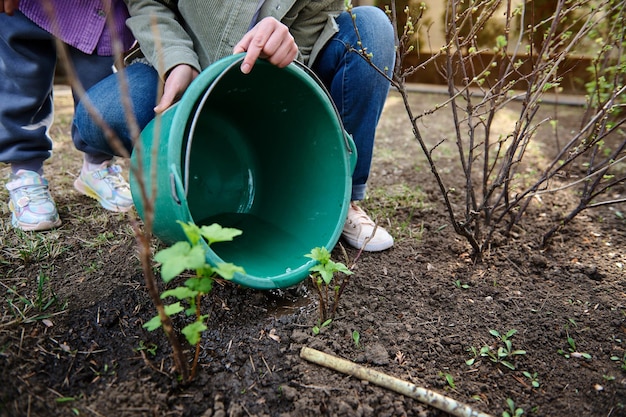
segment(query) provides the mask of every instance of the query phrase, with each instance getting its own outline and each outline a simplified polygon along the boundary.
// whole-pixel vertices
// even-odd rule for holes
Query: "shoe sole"
[[[368,243],[362,242],[360,246],[357,241],[353,240],[342,234],[342,238],[352,247],[360,250],[364,243],[363,251],[370,252],[378,252],[386,250],[392,247],[394,243],[393,241],[389,243],[382,243],[374,246],[371,242],[366,242]]]
[[[80,177],[75,180],[74,184],[74,188],[78,191],[84,195],[96,200],[102,207],[110,211],[117,212],[127,212],[131,210],[134,205],[126,206],[128,207],[111,204],[106,201],[107,200],[102,200],[94,190],[82,181]]]
[[[36,224],[27,223],[23,223],[18,220],[14,218],[12,223],[15,228],[18,228],[24,231],[45,231],[57,228],[57,227],[61,226],[62,222],[59,218],[55,222],[50,221],[46,221],[40,222]]]
[[[12,215],[11,221],[14,228],[18,228],[24,231],[45,231],[53,229],[61,226],[62,222],[60,218],[59,219],[57,213],[57,219],[53,221],[48,220],[40,222],[36,224],[29,223],[25,223],[18,220],[15,214],[13,203],[11,200],[9,203],[9,210],[11,211]]]

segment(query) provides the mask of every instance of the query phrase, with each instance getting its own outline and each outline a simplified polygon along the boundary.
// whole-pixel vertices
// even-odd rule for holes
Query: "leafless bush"
[[[543,235],[540,244],[546,246],[551,237],[583,210],[626,201],[622,196],[612,200],[608,191],[625,182],[626,135],[623,129],[626,114],[623,110],[626,72],[626,61],[624,57],[626,11],[623,2],[612,0],[556,0],[550,16],[534,16],[533,1],[513,7],[511,0],[476,0],[468,2],[448,0],[445,18],[446,42],[430,60],[417,66],[405,66],[406,57],[413,53],[414,33],[426,4],[422,3],[416,13],[405,7],[406,21],[402,32],[398,32],[397,58],[392,83],[403,98],[415,138],[426,157],[455,231],[469,242],[478,257],[489,247],[496,231],[508,236],[515,226],[521,225],[523,216],[533,198],[546,193],[557,193],[574,188],[580,198],[577,206],[561,218]],[[529,146],[538,141],[537,132],[540,125],[556,122],[536,116],[547,94],[559,93],[562,79],[559,71],[568,57],[589,46],[589,39],[594,40],[593,81],[588,84],[587,111],[579,129],[563,142],[558,138],[558,153],[532,178],[521,174]],[[461,190],[457,190],[458,185],[446,183],[441,174],[443,166],[433,158],[444,139],[432,147],[427,144],[418,124],[419,119],[435,112],[440,113],[455,124],[456,163],[460,164],[464,176]],[[435,108],[416,115],[409,105],[406,78],[430,63],[444,62],[437,68],[447,81],[448,99]],[[494,126],[496,115],[515,100],[522,103],[513,128],[506,135],[496,137]],[[487,47],[477,42],[496,13],[504,14],[504,30]],[[396,28],[398,20],[396,6],[394,2],[386,9]],[[354,49],[366,59],[365,51]]]

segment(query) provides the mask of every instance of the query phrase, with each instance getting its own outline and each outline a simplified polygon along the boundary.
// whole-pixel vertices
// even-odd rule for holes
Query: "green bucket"
[[[141,183],[145,186],[147,198],[154,202],[153,234],[168,245],[186,238],[178,221],[207,225],[214,223],[242,230],[242,234],[230,242],[213,243],[207,250],[207,263],[231,262],[245,269],[245,273],[237,273],[232,281],[243,286],[259,289],[286,288],[302,281],[316,262],[304,256],[316,247],[334,248],[341,234],[351,197],[351,178],[356,160],[356,151],[352,140],[344,130],[334,104],[319,80],[305,67],[297,63],[281,69],[259,59],[250,74],[244,75],[239,68],[242,58],[241,54],[223,58],[207,68],[194,80],[178,103],[150,122],[142,132],[131,158],[130,186],[138,213],[144,220],[144,201],[141,196]]]

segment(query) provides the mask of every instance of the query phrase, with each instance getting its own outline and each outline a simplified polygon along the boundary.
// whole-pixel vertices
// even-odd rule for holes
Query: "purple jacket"
[[[39,26],[57,37],[67,44],[72,46],[85,53],[103,56],[109,56],[113,55],[112,43],[113,39],[118,39],[122,44],[124,51],[128,50],[134,41],[132,34],[126,26],[125,22],[129,15],[126,6],[122,0],[52,0],[48,1],[34,0],[21,0],[19,7],[20,11],[27,17]],[[109,6],[112,12],[113,27],[114,33],[108,29],[105,8]],[[52,5],[54,16],[50,15],[45,4]]]

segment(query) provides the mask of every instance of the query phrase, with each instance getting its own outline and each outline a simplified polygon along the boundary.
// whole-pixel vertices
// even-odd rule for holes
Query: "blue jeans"
[[[323,49],[313,64],[312,69],[326,86],[338,109],[346,131],[352,135],[357,149],[358,157],[353,179],[352,200],[361,200],[365,197],[366,185],[370,170],[376,128],[389,90],[389,82],[357,54],[349,51],[348,46],[357,47],[357,38],[350,15],[346,11],[336,18],[339,30]],[[353,8],[362,43],[373,56],[372,60],[377,67],[391,74],[395,60],[395,45],[392,25],[383,11],[375,7],[364,6]],[[154,117],[153,109],[157,97],[158,75],[152,67],[139,63],[128,66],[124,72],[129,86],[129,96],[139,128],[143,129]],[[122,142],[128,152],[132,151],[132,142],[120,96],[117,76],[111,76],[90,89],[87,93],[91,101]],[[80,102],[76,110],[74,123],[84,141],[90,146],[112,155],[117,154],[112,149],[102,130],[90,117],[85,107]]]
[[[49,132],[53,117],[53,85],[57,55],[53,36],[40,28],[21,13],[17,11],[12,17],[0,12],[0,162],[11,163],[14,172],[20,169],[27,169],[41,172],[44,161],[51,156],[52,144]],[[71,61],[80,82],[84,88],[89,88],[112,73],[113,58],[86,54],[72,47],[68,47]],[[111,155],[90,147],[78,137],[76,129],[72,127],[72,137],[78,149],[85,152],[88,160],[98,162],[110,159]],[[74,92],[74,104],[78,101]]]

